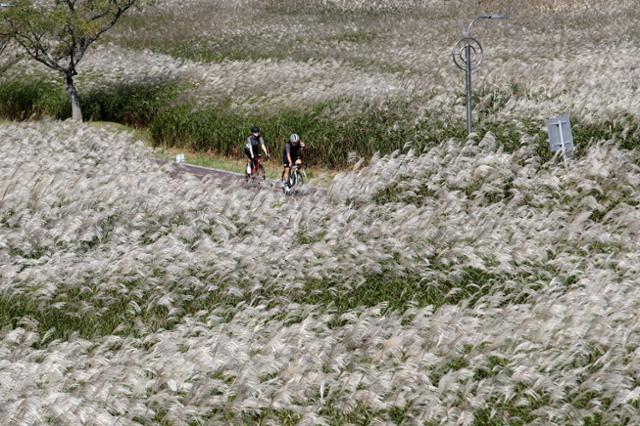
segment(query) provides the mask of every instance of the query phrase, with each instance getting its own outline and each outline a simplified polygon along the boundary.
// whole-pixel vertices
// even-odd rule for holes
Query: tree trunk
[[[81,122],[83,121],[79,98],[77,90],[74,84],[72,74],[66,74],[65,77],[66,89],[70,96],[72,109],[72,120]]]

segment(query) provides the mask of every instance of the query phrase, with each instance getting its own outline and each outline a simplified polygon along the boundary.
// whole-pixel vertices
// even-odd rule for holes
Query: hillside
[[[489,130],[508,150],[514,150],[524,136],[542,147],[546,142],[543,122],[552,115],[569,114],[579,145],[613,138],[627,147],[635,147],[639,135],[639,73],[635,58],[639,56],[637,22],[640,18],[635,1],[603,2],[534,0],[466,2],[456,1],[273,1],[269,0],[164,2],[124,19],[80,65],[79,84],[87,117],[149,128],[156,144],[236,156],[249,127],[256,123],[263,127],[270,143],[277,147],[294,130],[309,142],[310,160],[329,167],[344,167],[351,151],[367,159],[376,152],[389,153],[409,145],[420,151],[449,138],[465,138],[464,74],[454,66],[450,52],[473,17],[489,11],[510,14],[508,21],[481,21],[474,26],[473,35],[484,45],[484,62],[474,75],[476,128],[480,138]],[[35,113],[64,118],[71,113],[60,83],[42,67],[23,60],[1,76],[0,115],[23,118]]]
[[[636,424],[640,409],[640,244],[640,126],[639,11],[635,1],[285,0],[165,0],[126,16],[82,62],[78,81],[85,118],[125,124],[72,123],[67,99],[56,76],[8,50],[0,63],[0,299],[0,423],[11,425],[425,425]],[[288,197],[269,189],[260,190],[215,177],[197,178],[154,160],[160,146],[236,159],[249,126],[260,124],[273,151],[295,130],[307,141],[307,164],[333,178],[327,189]],[[472,33],[484,44],[485,61],[474,75],[476,134],[465,137],[464,74],[452,65],[451,49],[473,17],[486,12],[509,13],[511,20],[479,22]],[[562,113],[571,117],[577,149],[567,167],[549,153],[544,120]]]

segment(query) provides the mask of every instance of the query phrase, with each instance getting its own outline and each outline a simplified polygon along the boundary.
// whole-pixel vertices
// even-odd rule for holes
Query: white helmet
[[[294,133],[290,135],[289,142],[294,143],[298,143],[300,140],[300,138],[298,134]]]

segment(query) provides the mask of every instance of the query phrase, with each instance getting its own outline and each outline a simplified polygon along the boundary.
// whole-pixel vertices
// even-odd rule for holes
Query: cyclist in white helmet
[[[290,135],[289,140],[285,145],[283,151],[283,165],[284,167],[282,175],[282,184],[285,189],[289,189],[289,176],[291,165],[296,164],[301,165],[302,163],[301,152],[305,146],[298,134],[294,133]]]

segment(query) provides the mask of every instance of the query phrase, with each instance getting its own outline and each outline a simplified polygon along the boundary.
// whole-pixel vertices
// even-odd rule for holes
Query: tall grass
[[[257,124],[262,128],[270,149],[278,156],[290,133],[300,133],[308,144],[306,156],[309,164],[335,168],[345,168],[354,157],[368,159],[378,152],[383,155],[399,150],[412,149],[419,152],[432,146],[442,140],[465,137],[464,123],[433,111],[416,112],[415,106],[419,101],[412,99],[389,99],[384,102],[348,99],[320,103],[308,108],[268,113],[250,114],[234,111],[227,102],[208,107],[196,106],[179,94],[187,88],[170,82],[165,83],[120,85],[94,88],[81,93],[84,115],[93,120],[112,121],[135,127],[148,127],[155,146],[188,148],[195,151],[215,152],[227,156],[242,156],[242,146],[250,128]],[[32,81],[12,81],[0,88],[0,116],[9,119],[41,118],[46,116],[61,119],[70,117],[70,106],[66,95],[55,84],[36,80]],[[476,97],[478,122],[475,130],[480,136],[490,132],[507,151],[517,150],[523,137],[534,137],[541,156],[547,155],[546,135],[540,122],[528,119],[519,122],[501,121],[495,116],[514,95],[501,92],[479,92]],[[640,122],[633,115],[622,115],[617,118],[600,122],[584,122],[579,119],[572,119],[573,130],[577,146],[583,149],[595,140],[615,140],[626,148],[635,149],[640,133]]]
[[[50,422],[75,424],[90,415],[104,423],[225,423],[260,422],[322,423],[402,421],[411,424],[535,423],[632,422],[638,400],[633,355],[637,349],[638,252],[639,152],[623,150],[612,141],[593,143],[567,169],[538,155],[531,138],[509,153],[490,134],[476,142],[452,139],[433,146],[421,157],[411,153],[374,157],[367,167],[337,175],[329,193],[309,193],[297,198],[189,176],[175,177],[173,168],[148,161],[149,152],[126,135],[80,125],[47,121],[0,126],[0,354],[0,411],[10,423],[48,418]]]
[[[151,126],[151,133],[155,143],[167,146],[185,146],[195,150],[211,150],[227,155],[240,154],[246,136],[253,125],[259,125],[263,132],[271,149],[279,155],[282,148],[291,133],[299,133],[307,143],[306,155],[311,165],[321,165],[331,167],[344,167],[349,159],[354,153],[363,157],[371,157],[373,153],[379,151],[387,153],[403,147],[413,130],[410,126],[407,105],[389,101],[386,105],[362,104],[360,114],[340,120],[331,115],[334,110],[340,108],[340,103],[334,102],[320,104],[310,109],[285,111],[272,115],[247,115],[230,112],[223,107],[202,109],[194,112],[188,105],[162,111]]]
[[[150,127],[158,144],[231,154],[238,153],[248,127],[256,123],[264,128],[272,149],[279,151],[289,132],[297,131],[309,143],[308,159],[314,164],[344,168],[350,153],[365,158],[411,147],[418,152],[448,138],[464,137],[464,74],[451,63],[450,50],[473,15],[486,12],[484,3],[462,8],[454,2],[377,1],[373,2],[346,1],[320,2],[245,0],[238,2],[161,4],[129,17],[108,36],[108,43],[87,54],[78,79],[89,117]],[[638,56],[635,26],[638,10],[628,1],[592,7],[566,2],[556,3],[540,0],[525,4],[511,1],[500,3],[500,11],[513,15],[510,21],[477,23],[474,34],[484,43],[486,60],[474,74],[474,114],[478,140],[490,131],[508,151],[517,149],[523,137],[534,137],[541,154],[545,147],[544,120],[557,114],[570,114],[579,147],[601,139],[614,139],[632,149],[638,138],[638,73],[632,59]],[[39,82],[51,80],[51,75],[22,61],[2,76],[3,116],[19,118],[46,116],[68,117],[68,108],[61,89],[41,82],[25,87],[27,77]]]
[[[0,412],[5,423],[106,424],[495,424],[629,424],[636,421],[640,396],[637,377],[640,254],[638,118],[638,9],[634,1],[505,1],[496,6],[513,17],[508,24],[476,26],[475,35],[485,44],[485,61],[474,77],[478,137],[465,141],[463,77],[453,66],[448,52],[471,17],[486,12],[487,1],[461,8],[459,2],[249,0],[200,2],[167,0],[110,34],[110,43],[88,54],[78,81],[90,116],[151,128],[160,144],[234,153],[253,123],[262,126],[273,151],[294,128],[308,141],[310,159],[341,167],[351,151],[367,159],[335,177],[329,192],[294,197],[175,174],[149,160],[150,152],[128,137],[69,122],[16,123],[0,126]],[[22,61],[1,76],[2,114],[17,119],[68,116],[65,95],[46,73]],[[568,169],[549,156],[543,126],[545,117],[569,113],[579,151]]]
[[[151,124],[161,108],[166,108],[175,97],[180,90],[180,86],[167,83],[165,84],[151,84],[117,85],[97,88],[81,92],[81,98],[84,114],[89,120],[112,121],[135,127],[144,127]],[[0,116],[14,120],[34,119],[49,117],[60,119],[65,119],[71,117],[71,109],[67,94],[55,83],[38,80],[14,80],[0,86]]]
[[[22,120],[30,118],[39,118],[46,115],[57,118],[65,118],[71,116],[71,107],[62,90],[54,85],[39,80],[26,82],[16,80],[3,83],[0,87],[0,115],[4,118]]]
[[[79,76],[80,87],[108,83],[142,84],[157,80],[158,76],[169,77],[188,86],[197,106],[218,105],[231,99],[232,111],[245,113],[261,109],[261,114],[312,108],[317,104],[346,97],[375,101],[403,97],[418,101],[412,106],[442,113],[450,120],[465,116],[455,99],[464,87],[464,75],[451,63],[450,50],[472,17],[486,12],[487,4],[481,3],[462,8],[455,2],[317,2],[252,0],[239,2],[181,3],[166,2],[137,15],[132,15],[108,35],[108,44],[88,53]],[[512,19],[504,22],[478,23],[474,33],[485,45],[485,61],[474,75],[474,85],[478,91],[494,94],[508,93],[513,85],[519,89],[497,112],[499,121],[507,122],[525,117],[541,120],[563,112],[589,123],[610,120],[621,114],[637,115],[638,76],[632,60],[637,56],[637,9],[631,1],[608,3],[598,0],[599,7],[565,2],[553,4],[544,0],[526,3],[507,1],[497,6],[501,12],[511,14]],[[44,70],[23,61],[6,74],[8,78],[46,74]]]

